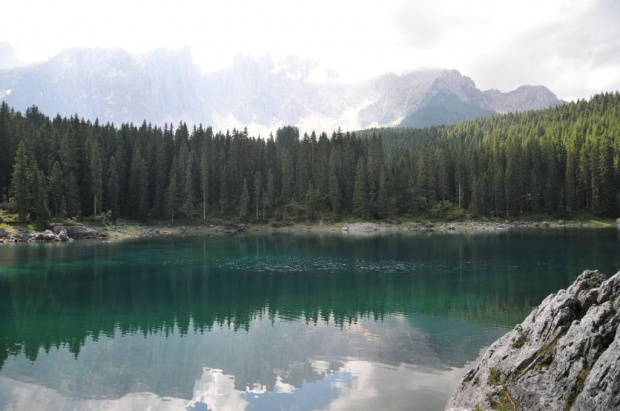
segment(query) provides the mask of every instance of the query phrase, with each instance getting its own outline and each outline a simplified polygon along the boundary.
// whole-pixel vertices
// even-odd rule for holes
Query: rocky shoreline
[[[452,411],[500,409],[507,410],[620,410],[620,311],[620,272],[608,279],[600,272],[587,270],[582,273],[569,288],[550,295],[521,323],[489,347],[475,368],[467,373],[448,402],[446,409]]]
[[[399,223],[395,221],[381,222],[364,222],[325,224],[321,223],[305,224],[251,224],[217,225],[212,224],[179,226],[157,225],[114,224],[104,227],[91,227],[84,224],[56,224],[50,229],[40,232],[32,231],[25,227],[0,228],[0,244],[64,241],[87,239],[114,240],[121,240],[130,238],[151,237],[166,235],[228,235],[246,233],[338,233],[349,235],[362,235],[434,233],[486,233],[517,229],[551,229],[576,227],[581,228],[596,228],[609,227],[609,224],[594,222],[579,222],[560,220],[556,222],[507,222],[503,223],[480,221],[442,222],[413,222]],[[617,225],[620,229],[620,218]]]
[[[89,239],[106,239],[110,236],[106,231],[102,230],[98,231],[93,228],[81,224],[71,225],[56,224],[50,229],[40,232],[32,231],[28,229],[21,227],[8,230],[0,227],[0,243],[17,243],[40,242],[65,242],[74,240]]]

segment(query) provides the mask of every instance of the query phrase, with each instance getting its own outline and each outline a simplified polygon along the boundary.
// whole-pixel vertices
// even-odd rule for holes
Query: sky
[[[454,68],[473,79],[479,88],[509,91],[523,84],[546,85],[562,99],[588,98],[598,92],[620,90],[620,1],[614,0],[420,0],[316,0],[308,1],[286,0],[182,0],[168,1],[108,0],[104,1],[60,0],[42,2],[38,0],[6,1],[2,6],[3,19],[0,25],[0,69],[42,61],[70,47],[119,47],[134,53],[142,53],[158,48],[190,48],[195,61],[204,73],[217,71],[230,65],[237,54],[256,56],[268,53],[276,60],[292,55],[316,61],[322,66],[338,73],[338,80],[352,82],[389,72],[401,73],[420,68]]]

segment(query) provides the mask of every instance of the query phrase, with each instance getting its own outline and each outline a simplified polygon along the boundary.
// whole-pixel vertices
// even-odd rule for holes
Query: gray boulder
[[[58,234],[56,238],[60,241],[69,241],[69,237],[66,230],[65,229],[61,229]]]
[[[23,231],[19,231],[15,236],[15,242],[27,242],[32,239],[33,235],[29,232]]]
[[[489,409],[560,410],[620,409],[620,303],[620,272],[605,281],[605,277],[597,271],[584,271],[568,289],[549,296],[520,324],[489,347],[477,366],[466,374],[447,404],[449,410]]]
[[[8,232],[3,228],[0,228],[0,238],[6,238],[8,236]]]
[[[82,225],[68,226],[60,225],[56,225],[53,229],[54,233],[58,235],[64,228],[69,238],[74,239],[94,239],[98,237],[97,231],[89,227]]]
[[[36,233],[34,235],[34,239],[38,241],[54,241],[56,238],[56,234],[49,230],[45,230],[44,232]]]

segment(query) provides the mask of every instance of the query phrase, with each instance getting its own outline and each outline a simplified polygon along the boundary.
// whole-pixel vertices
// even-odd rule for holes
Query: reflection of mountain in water
[[[438,370],[461,366],[477,357],[479,350],[504,331],[491,325],[513,326],[545,294],[564,286],[564,265],[571,265],[570,272],[578,272],[591,247],[602,256],[612,242],[605,238],[570,238],[570,233],[562,233],[554,239],[528,235],[463,237],[389,237],[348,240],[337,237],[258,237],[165,239],[117,244],[80,243],[6,247],[0,249],[0,361],[3,375],[22,381],[35,381],[71,396],[99,396],[118,397],[130,392],[145,391],[178,398],[192,398],[192,388],[206,366],[234,376],[235,389],[244,390],[257,384],[270,392],[278,379],[294,387],[325,378],[325,371],[316,367],[316,361],[323,361],[334,370],[347,360],[356,359],[389,365],[412,364]]]

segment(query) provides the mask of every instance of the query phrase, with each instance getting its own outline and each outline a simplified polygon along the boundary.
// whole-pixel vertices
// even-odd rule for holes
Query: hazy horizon
[[[121,48],[131,53],[142,53],[159,48],[176,49],[188,47],[204,75],[231,66],[236,55],[257,57],[268,53],[277,61],[291,55],[316,62],[341,81],[351,82],[364,80],[386,73],[402,74],[421,68],[455,69],[475,80],[479,88],[509,91],[525,84],[546,86],[564,100],[589,97],[603,91],[614,91],[620,89],[620,48],[616,40],[620,32],[620,4],[611,0],[568,0],[504,2],[482,0],[473,2],[388,0],[380,3],[343,1],[336,3],[321,0],[308,5],[276,0],[257,2],[236,1],[223,3],[186,0],[154,7],[148,2],[112,2],[87,4],[70,0],[44,4],[28,1],[9,3],[4,8],[6,18],[0,31],[0,69],[43,61],[67,49],[88,47]]]

